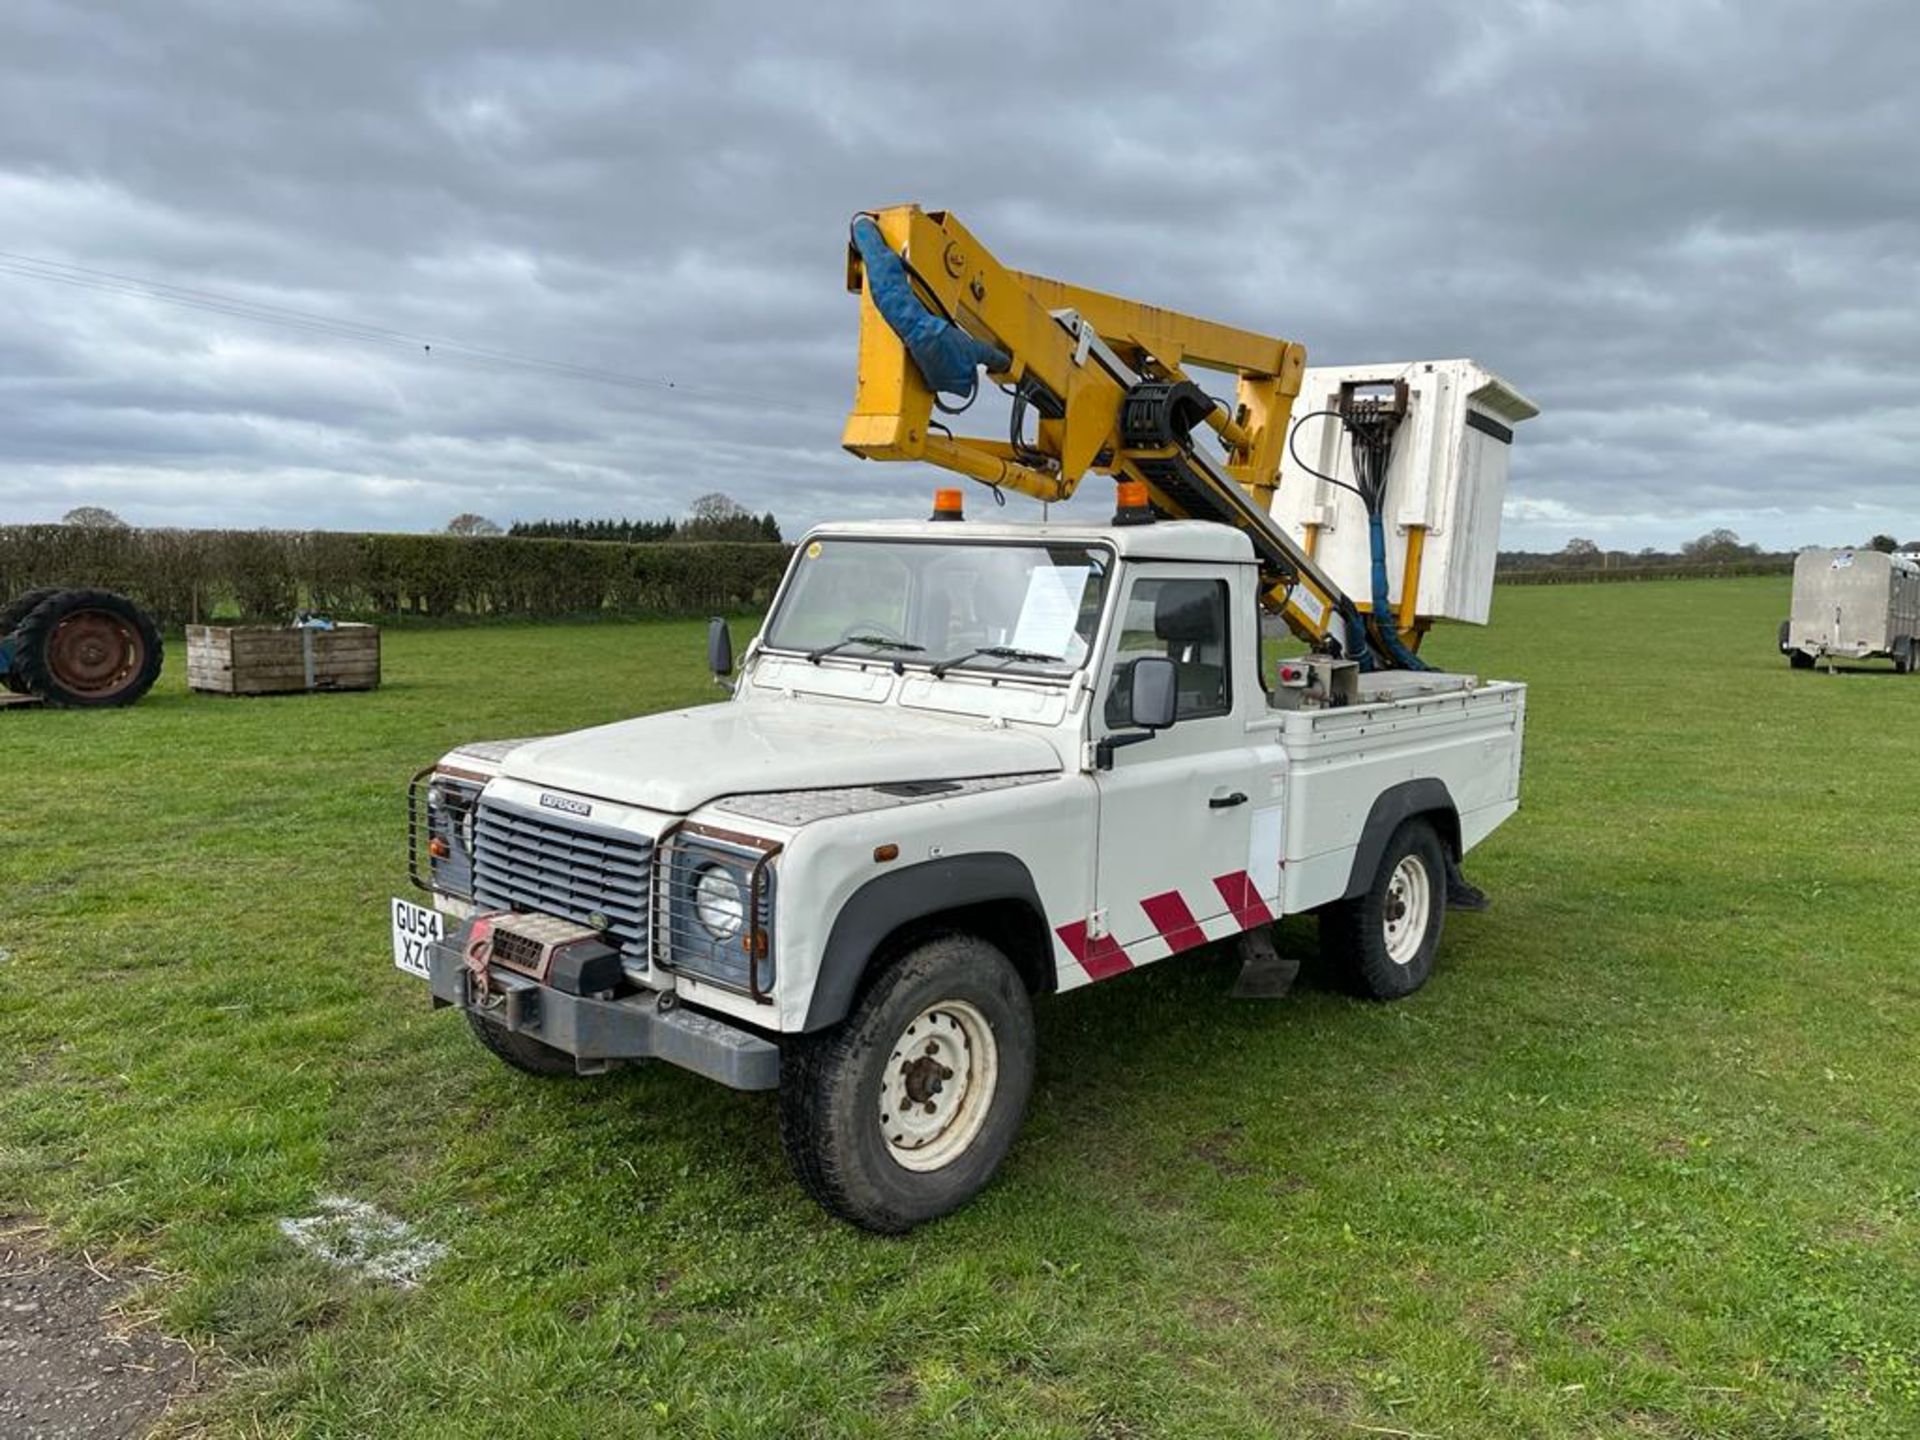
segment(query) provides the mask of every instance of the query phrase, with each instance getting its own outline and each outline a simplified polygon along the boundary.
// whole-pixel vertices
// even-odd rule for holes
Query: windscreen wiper
[[[1007,662],[1046,663],[1060,663],[1064,658],[1060,656],[1005,646],[988,646],[974,649],[961,655],[940,661],[930,667],[929,674],[936,679],[944,678],[949,671],[976,658],[992,658]]]
[[[922,652],[926,647],[911,642],[872,635],[855,635],[845,637],[834,643],[809,651],[805,657],[808,662],[817,665],[823,658],[840,652],[849,646],[862,645],[876,649],[906,652]]]

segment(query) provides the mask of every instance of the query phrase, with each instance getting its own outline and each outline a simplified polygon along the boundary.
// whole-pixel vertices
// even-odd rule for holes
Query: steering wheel
[[[897,628],[887,623],[868,619],[862,619],[852,622],[843,628],[839,638],[843,641],[859,636],[876,636],[886,640],[904,643],[907,637]]]

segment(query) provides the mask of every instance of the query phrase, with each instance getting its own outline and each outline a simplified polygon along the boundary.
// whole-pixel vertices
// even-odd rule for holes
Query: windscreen
[[[1084,664],[1096,637],[1112,562],[1106,550],[1080,545],[886,540],[827,536],[808,541],[764,637],[767,646],[823,656],[827,653],[955,669],[1063,673]]]

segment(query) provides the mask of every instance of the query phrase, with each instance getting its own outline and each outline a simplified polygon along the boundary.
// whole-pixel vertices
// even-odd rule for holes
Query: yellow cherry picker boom
[[[1392,440],[1410,408],[1407,380],[1343,382],[1325,414],[1340,421],[1352,445],[1349,479],[1302,467],[1306,474],[1358,497],[1370,528],[1371,596],[1353,600],[1312,553],[1319,525],[1305,524],[1299,541],[1271,513],[1307,364],[1303,345],[1005,267],[950,213],[903,205],[855,217],[849,250],[847,287],[861,296],[858,388],[842,444],[856,455],[875,460],[924,460],[991,486],[1051,503],[1067,500],[1090,470],[1120,481],[1121,503],[1161,515],[1229,524],[1248,535],[1261,567],[1263,603],[1314,651],[1356,659],[1362,668],[1425,668],[1414,652],[1427,620],[1413,609],[1422,565],[1421,526],[1403,541],[1398,608],[1388,594],[1384,507]],[[982,371],[1012,397],[1007,438],[959,434],[947,421],[973,404]],[[1231,404],[1208,394],[1189,368],[1232,374],[1237,391]],[[1217,438],[1220,455],[1203,445],[1205,430]]]

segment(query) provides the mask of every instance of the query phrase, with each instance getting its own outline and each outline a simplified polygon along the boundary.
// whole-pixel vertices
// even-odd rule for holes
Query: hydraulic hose
[[[1390,605],[1384,524],[1378,499],[1368,501],[1373,616],[1372,643],[1385,651],[1396,668],[1425,671],[1433,668],[1405,646],[1399,634]]]
[[[976,390],[978,366],[997,372],[1012,363],[1004,350],[976,338],[947,317],[934,313],[914,292],[909,265],[889,245],[871,217],[858,216],[852,224],[851,237],[865,267],[868,291],[874,305],[901,341],[929,388],[937,395],[952,394],[970,401]]]
[[[1372,611],[1367,628],[1370,646],[1390,668],[1425,671],[1433,669],[1406,646],[1399,633],[1391,603],[1386,551],[1384,509],[1392,444],[1401,419],[1401,409],[1389,409],[1364,401],[1350,408],[1342,406],[1342,421],[1350,434],[1357,490],[1368,514]]]

